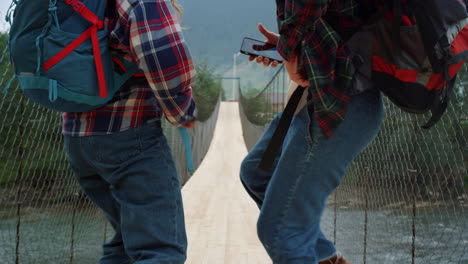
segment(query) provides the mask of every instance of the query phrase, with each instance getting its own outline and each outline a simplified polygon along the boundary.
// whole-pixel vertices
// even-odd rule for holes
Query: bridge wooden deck
[[[213,140],[207,155],[199,168],[182,190],[185,212],[188,239],[189,243],[187,264],[264,264],[271,263],[265,251],[258,240],[256,233],[256,222],[259,212],[257,207],[244,190],[239,179],[239,170],[242,159],[247,153],[243,139],[237,103],[222,102]]]

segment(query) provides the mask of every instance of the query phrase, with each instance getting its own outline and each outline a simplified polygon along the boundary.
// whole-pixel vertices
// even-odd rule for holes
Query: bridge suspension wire
[[[349,167],[341,185],[330,198],[321,224],[328,237],[333,239],[338,248],[353,263],[430,263],[463,264],[468,262],[468,91],[465,87],[468,83],[468,72],[466,66],[460,75],[449,108],[440,122],[428,131],[420,128],[429,118],[425,115],[421,116],[404,113],[385,98],[385,119],[379,135],[376,139]],[[280,69],[276,75],[264,89],[256,95],[246,96],[247,91],[240,90],[239,104],[245,144],[249,150],[261,135],[272,118],[284,108],[287,89],[287,78],[283,77],[284,69]]]
[[[81,264],[96,263],[101,253],[101,245],[112,238],[113,232],[103,216],[81,191],[68,165],[63,149],[63,141],[61,133],[61,114],[39,107],[23,96],[15,81],[6,94],[0,93],[0,264],[43,264],[58,263]],[[202,122],[197,122],[195,128],[189,131],[194,169],[198,168],[210,146],[219,111],[220,101],[215,98],[212,113]],[[163,128],[171,148],[182,183],[187,182],[191,175],[188,171],[185,148],[178,129],[163,121]],[[0,31],[0,91],[13,76],[6,46],[8,36]],[[0,21],[0,30],[4,26]]]

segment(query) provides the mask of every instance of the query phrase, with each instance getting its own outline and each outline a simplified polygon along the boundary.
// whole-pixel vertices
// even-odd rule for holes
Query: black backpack
[[[394,103],[406,112],[420,114],[432,111],[432,118],[422,127],[430,128],[441,118],[448,105],[450,92],[454,85],[457,74],[468,57],[468,13],[465,3],[459,0],[357,0],[365,8],[373,8],[378,13],[370,18],[362,30],[353,35],[349,43],[352,49],[357,49],[358,53],[366,57],[361,58],[362,64],[357,66],[356,78],[368,78],[371,84],[378,88]]]

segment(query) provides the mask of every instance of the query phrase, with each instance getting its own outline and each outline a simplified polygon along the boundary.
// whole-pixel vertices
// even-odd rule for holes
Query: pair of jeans
[[[257,143],[242,162],[240,175],[242,182],[248,193],[257,204],[260,209],[260,215],[257,224],[257,230],[259,238],[268,253],[274,264],[315,264],[336,254],[336,249],[333,243],[326,238],[320,227],[320,219],[325,208],[327,199],[340,183],[346,169],[353,159],[374,139],[378,132],[383,118],[383,107],[380,93],[377,88],[351,97],[348,111],[344,119],[331,138],[327,138],[321,131],[315,119],[311,120],[307,107],[294,117],[279,154],[276,158],[272,168],[268,171],[260,171],[257,167],[278,123],[281,113],[275,118]]]
[[[147,264],[180,264],[185,262],[187,243],[181,194],[181,188],[174,161],[166,139],[162,131],[161,122],[147,124],[134,129],[107,135],[77,137],[65,136],[65,148],[69,161],[79,183],[86,194],[105,214],[110,223],[115,230],[115,237],[103,246],[103,254],[100,260],[99,264],[122,264],[126,263]]]

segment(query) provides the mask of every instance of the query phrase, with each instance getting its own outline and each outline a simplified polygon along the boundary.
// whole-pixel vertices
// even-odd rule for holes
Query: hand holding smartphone
[[[275,45],[270,44],[279,42],[280,35],[276,33],[270,31],[265,28],[262,24],[258,24],[258,28],[261,34],[266,38],[268,43],[248,38],[244,39],[241,49],[241,53],[250,55],[252,58],[257,57],[257,63],[262,63],[258,56],[263,56],[263,65],[267,67],[272,64],[270,60],[281,62],[283,62],[286,69],[291,80],[304,87],[308,87],[310,84],[304,66],[302,69],[298,69],[298,60],[299,60],[297,52],[292,52],[289,56],[288,60],[282,61],[282,57],[281,57],[276,49]]]
[[[256,57],[261,56],[264,58],[268,58],[268,59],[277,61],[282,64],[282,59],[280,55],[276,49],[276,46],[272,44],[246,37],[245,39],[244,37],[241,47],[240,52],[247,55],[254,56]]]

